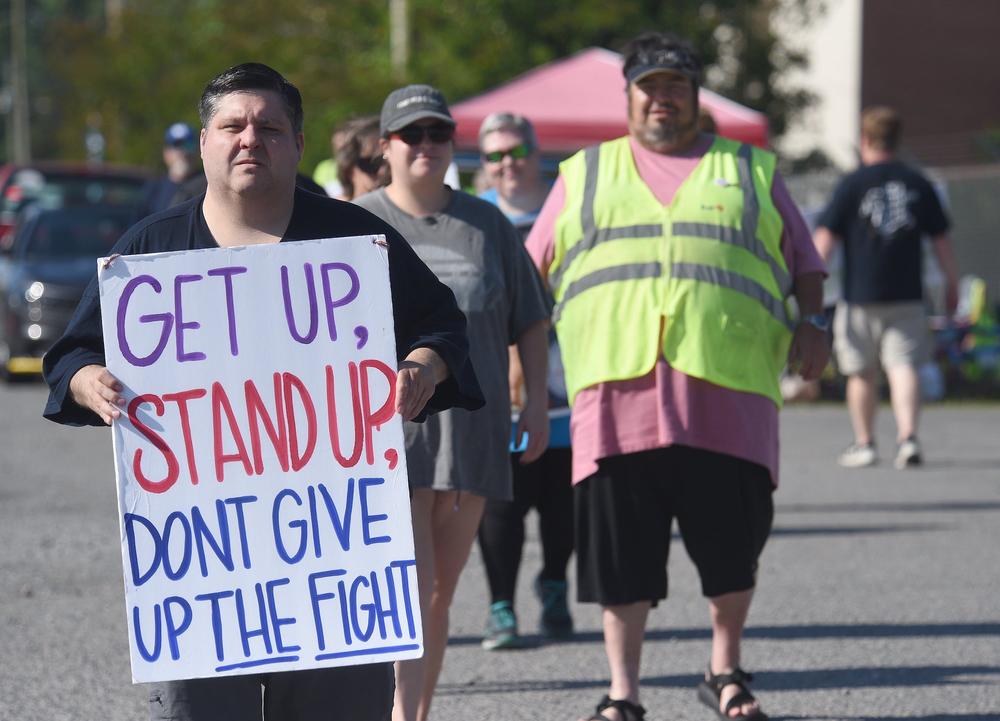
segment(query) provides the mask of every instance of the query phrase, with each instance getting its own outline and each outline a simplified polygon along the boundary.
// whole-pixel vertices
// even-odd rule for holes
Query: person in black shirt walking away
[[[921,464],[922,456],[917,436],[920,395],[918,368],[927,358],[928,326],[922,286],[922,236],[930,235],[933,248],[946,280],[946,311],[953,315],[957,302],[957,276],[948,229],[950,224],[930,183],[920,172],[895,159],[901,133],[901,120],[894,110],[887,107],[873,107],[863,111],[860,148],[862,166],[841,181],[819,222],[813,238],[821,255],[828,260],[837,241],[844,243],[843,298],[834,317],[834,349],[841,372],[848,376],[847,400],[855,441],[839,456],[839,463],[846,467],[862,467],[878,463],[873,431],[878,392],[878,360],[886,371],[897,428],[896,467],[901,469]]]

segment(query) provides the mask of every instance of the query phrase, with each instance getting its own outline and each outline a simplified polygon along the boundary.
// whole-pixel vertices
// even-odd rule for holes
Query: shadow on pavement
[[[769,714],[770,721],[996,721],[998,717],[996,714],[987,714],[972,713],[968,714],[935,714],[923,716],[910,715],[902,716],[847,716],[843,715],[829,716],[819,715],[799,716],[795,715],[785,716],[777,716],[773,714]]]
[[[771,532],[772,536],[783,536],[852,535],[898,533],[922,532],[948,530],[954,527],[944,524],[907,524],[872,526],[775,526]]]
[[[453,696],[479,694],[539,692],[591,689],[606,689],[608,684],[608,678],[597,679],[576,679],[568,680],[564,679],[511,681],[498,682],[494,681],[471,682],[464,684],[438,684],[436,694],[444,696]],[[693,684],[697,684],[697,676],[679,676],[678,679],[683,679]]]
[[[970,636],[1000,636],[1000,623],[913,623],[909,624],[853,624],[845,625],[823,624],[796,626],[751,626],[746,629],[744,637],[778,640],[840,638],[912,638]],[[709,628],[702,631],[704,638],[710,638]]]
[[[833,639],[854,638],[930,638],[964,636],[1000,636],[1000,623],[914,623],[910,624],[822,624],[787,626],[747,626],[743,637],[750,639],[783,640]],[[646,642],[665,641],[707,640],[711,638],[711,630],[707,627],[680,629],[648,629],[645,635]],[[572,638],[558,642],[562,644],[603,643],[603,637],[600,631],[576,632]],[[448,646],[479,645],[482,636],[451,636]],[[524,649],[535,648],[548,644],[538,635],[524,634]],[[499,653],[517,653],[518,648]]]
[[[924,470],[936,470],[954,468],[991,470],[1000,468],[1000,458],[993,459],[989,458],[966,459],[958,458],[951,459],[947,458],[936,458],[924,461],[923,466]]]
[[[785,690],[807,690],[853,688],[908,687],[962,685],[992,685],[1000,681],[1000,666],[983,665],[951,666],[934,666],[888,667],[828,668],[788,671],[771,671],[763,670],[754,673],[754,689],[778,691]],[[970,675],[981,676],[990,675],[996,677],[990,680],[962,678]],[[657,686],[657,679],[653,678],[643,682]],[[670,686],[675,677],[666,677]]]
[[[872,534],[911,533],[950,530],[954,529],[955,525],[932,523],[861,526],[792,526],[776,525],[771,531],[771,536],[850,536]],[[676,528],[671,534],[672,541],[681,542],[681,537]],[[782,509],[778,508],[775,513],[781,513]]]
[[[971,721],[994,721],[998,718],[996,714],[987,714],[972,713],[968,714],[935,714],[923,716],[908,715],[904,716],[845,716],[841,715],[828,717],[816,716],[801,717],[795,716],[777,717],[772,715],[770,718],[774,721],[801,719],[814,719],[818,721],[823,721],[827,718],[838,721]]]
[[[916,502],[912,503],[894,502],[854,503],[806,504],[778,504],[775,509],[776,513],[847,513],[870,512],[940,512],[989,511],[1000,510],[1000,501],[941,501],[939,502]],[[993,467],[1000,468],[1000,460]]]
[[[851,688],[868,688],[995,684],[1000,678],[1000,666],[970,665],[966,666],[924,666],[891,668],[875,667],[844,668],[791,671],[755,671],[754,689],[764,691],[794,691]],[[442,695],[462,695],[536,692],[606,688],[608,681],[604,677],[597,679],[563,679],[511,681],[476,681],[464,684],[440,684],[437,692]],[[697,673],[677,675],[647,676],[642,677],[642,685],[648,687],[694,689],[702,676]],[[968,680],[961,677],[970,675],[993,675],[999,677],[994,680]],[[972,721],[989,717],[973,714],[965,716],[955,714],[952,718]],[[822,719],[827,717],[816,715],[808,718]],[[945,718],[935,715],[927,718]],[[838,716],[833,718],[843,719],[848,717]]]

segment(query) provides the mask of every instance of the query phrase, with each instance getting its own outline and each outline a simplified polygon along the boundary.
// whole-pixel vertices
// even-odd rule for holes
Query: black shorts
[[[708,597],[754,588],[759,556],[769,535],[773,518],[772,484],[767,468],[724,454],[679,445],[601,459],[598,472],[577,483],[574,493],[576,535],[578,600],[616,606],[667,597],[667,566],[672,520],[676,517],[685,548],[699,571],[703,594]]]
[[[150,720],[155,721],[322,721],[337,718],[365,721],[389,721],[393,704],[394,675],[392,662],[285,672],[217,677],[154,683],[149,685]]]

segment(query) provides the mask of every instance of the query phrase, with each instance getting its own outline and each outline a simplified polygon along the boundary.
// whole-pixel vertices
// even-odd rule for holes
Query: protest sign
[[[120,257],[100,261],[98,273],[107,367],[122,382],[127,403],[113,432],[133,681],[154,681],[356,664],[420,657],[422,641],[401,419],[394,411],[396,353],[385,241],[380,235]]]

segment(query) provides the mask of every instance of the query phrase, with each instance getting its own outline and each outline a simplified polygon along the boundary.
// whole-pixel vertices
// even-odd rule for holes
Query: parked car
[[[84,204],[122,205],[137,208],[142,196],[143,187],[150,177],[149,173],[140,169],[112,165],[39,161],[28,164],[0,164],[0,242],[11,230],[21,210],[34,203],[40,203],[47,207],[61,207]]]
[[[128,205],[87,204],[51,209],[37,203],[24,210],[6,248],[0,250],[0,373],[6,380],[18,375],[40,373],[42,355],[63,332],[89,280],[95,271],[97,259],[106,255],[134,219],[134,206]]]

